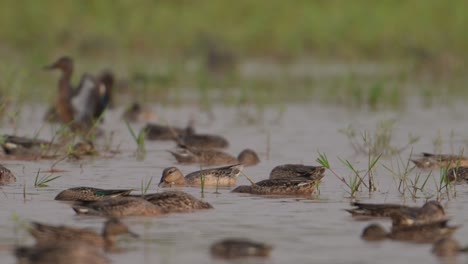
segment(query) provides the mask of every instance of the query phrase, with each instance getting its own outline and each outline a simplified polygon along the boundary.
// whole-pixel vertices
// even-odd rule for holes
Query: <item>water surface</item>
[[[245,263],[439,263],[430,253],[431,245],[416,245],[396,242],[366,243],[360,239],[360,233],[369,222],[354,221],[343,209],[348,208],[350,200],[346,187],[328,170],[317,195],[310,198],[268,198],[231,193],[229,189],[220,189],[218,194],[214,189],[206,189],[204,199],[212,204],[216,209],[186,214],[173,214],[162,217],[124,218],[133,231],[141,235],[141,239],[126,239],[120,243],[126,252],[109,255],[114,263],[226,263],[210,257],[209,248],[214,241],[227,237],[244,237],[273,244],[274,249],[270,258],[265,260],[249,259]],[[227,107],[214,107],[212,116],[202,113],[197,106],[176,107],[154,107],[163,122],[168,121],[174,125],[185,125],[190,116],[195,117],[197,129],[201,132],[222,134],[232,143],[226,151],[236,155],[246,147],[259,151],[262,161],[258,166],[245,168],[245,173],[255,180],[265,179],[274,166],[286,163],[301,163],[315,165],[318,152],[327,154],[333,167],[337,173],[347,178],[350,173],[339,161],[337,157],[348,160],[363,170],[367,165],[367,156],[355,153],[348,140],[339,130],[351,124],[360,131],[374,131],[378,122],[391,119],[397,120],[393,134],[393,145],[404,146],[409,133],[422,137],[413,147],[414,153],[434,151],[434,141],[439,138],[443,140],[441,146],[445,153],[459,153],[466,145],[468,124],[467,107],[455,106],[430,109],[411,108],[399,113],[391,112],[368,113],[318,105],[289,105],[284,112],[277,108],[269,108],[257,117],[254,109],[250,109],[257,122],[246,122],[246,111]],[[170,142],[146,142],[147,155],[144,160],[136,160],[135,153],[136,147],[124,123],[120,119],[121,108],[107,113],[103,127],[107,133],[114,132],[111,148],[121,151],[112,158],[100,157],[70,162],[60,162],[55,168],[66,170],[45,188],[34,188],[34,180],[38,169],[47,170],[55,161],[45,160],[36,162],[7,160],[2,162],[17,175],[18,183],[1,187],[0,243],[4,245],[34,243],[22,226],[23,222],[31,220],[89,228],[100,231],[104,219],[77,216],[67,204],[52,200],[63,189],[78,186],[92,186],[106,188],[133,188],[139,193],[142,183],[154,177],[150,192],[162,191],[156,187],[163,169],[176,163],[166,150],[176,147]],[[364,202],[392,202],[421,205],[426,198],[436,193],[434,180],[430,180],[425,193],[418,199],[403,198],[397,190],[394,178],[381,165],[395,166],[395,159],[381,159],[377,166],[376,181],[380,190],[371,194],[364,190],[357,195]],[[15,126],[5,125],[0,132],[32,136],[42,127],[41,118],[45,110],[41,105],[23,109],[21,118]],[[467,224],[468,216],[465,212],[468,186],[458,185],[456,197],[442,200],[454,224]],[[462,226],[455,236],[462,244],[468,244],[468,228]],[[14,258],[9,250],[2,250],[0,254],[0,263],[15,263]],[[41,138],[50,138],[54,130],[47,124],[38,132]],[[200,189],[187,187],[182,189],[200,198]],[[199,166],[179,166],[185,174],[198,169]],[[407,148],[400,156],[407,160],[411,150]],[[240,177],[237,184],[249,184],[245,178]],[[390,222],[381,221],[388,229]],[[137,130],[144,125],[132,125]],[[23,187],[27,191],[24,198]]]

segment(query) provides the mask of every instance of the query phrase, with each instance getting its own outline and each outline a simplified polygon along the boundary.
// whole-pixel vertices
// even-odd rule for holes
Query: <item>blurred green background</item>
[[[381,105],[400,106],[407,95],[420,95],[430,103],[436,98],[465,95],[465,62],[468,58],[468,0],[418,0],[410,1],[384,0],[380,1],[364,0],[347,1],[329,0],[318,1],[249,0],[227,1],[205,0],[194,1],[174,0],[169,1],[131,0],[70,1],[56,0],[26,1],[2,0],[0,4],[0,56],[1,92],[16,99],[48,101],[56,94],[56,75],[41,71],[41,67],[64,55],[71,55],[77,63],[75,80],[85,71],[96,72],[104,68],[113,69],[119,79],[127,81],[130,90],[134,91],[136,99],[148,98],[161,101],[183,101],[185,93],[194,93],[199,100],[220,99],[235,103],[293,101],[315,98],[325,102],[346,103],[353,106],[365,104],[375,107]],[[265,71],[266,65],[275,65],[275,72]],[[328,74],[340,66],[345,67],[336,74]],[[221,89],[227,92],[222,96],[213,93]],[[374,73],[366,68],[386,69]],[[261,74],[255,74],[257,68]]]

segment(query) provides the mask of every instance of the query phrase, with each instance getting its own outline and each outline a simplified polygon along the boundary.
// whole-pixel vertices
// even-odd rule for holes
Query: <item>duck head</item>
[[[73,70],[73,61],[70,57],[66,56],[62,56],[64,57],[61,57],[56,61],[54,63],[44,67],[44,69],[49,70],[59,69],[64,72],[69,73],[71,73]]]
[[[164,168],[160,182],[158,185],[160,187],[169,187],[175,185],[184,185],[185,181],[184,175],[182,173],[178,168],[174,167],[170,167],[165,169]]]

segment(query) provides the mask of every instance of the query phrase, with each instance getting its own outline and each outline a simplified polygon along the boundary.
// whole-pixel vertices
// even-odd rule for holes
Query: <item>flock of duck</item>
[[[55,226],[37,222],[30,223],[29,231],[36,241],[36,245],[16,247],[14,251],[19,263],[110,263],[103,252],[118,252],[117,236],[125,234],[138,238],[119,218],[130,216],[156,216],[174,213],[183,213],[213,209],[212,205],[185,192],[173,189],[157,193],[143,194],[134,194],[131,189],[114,190],[80,186],[64,190],[57,194],[55,200],[67,202],[78,215],[91,215],[107,218],[101,234],[85,229],[67,226]],[[151,123],[144,127],[146,138],[150,140],[173,140],[179,149],[168,151],[179,164],[199,164],[203,166],[222,166],[195,171],[185,175],[176,167],[168,167],[162,171],[159,187],[168,188],[180,186],[201,187],[233,187],[232,192],[273,197],[292,196],[312,196],[325,174],[325,167],[296,164],[279,165],[272,169],[268,179],[246,185],[236,186],[237,179],[246,166],[253,166],[260,162],[258,155],[252,149],[245,149],[236,157],[221,150],[230,144],[223,136],[196,133],[192,122],[185,128],[180,128]],[[449,225],[443,208],[437,201],[429,201],[421,207],[411,207],[395,204],[369,204],[354,202],[348,211],[354,217],[361,219],[392,218],[392,227],[389,232],[377,224],[371,224],[363,230],[362,238],[368,242],[386,239],[419,243],[434,243],[433,253],[442,256],[453,255],[466,250],[450,237],[458,227]],[[48,120],[65,124],[74,132],[86,134],[99,123],[106,108],[112,104],[112,86],[114,82],[112,74],[105,72],[96,78],[88,74],[83,75],[78,87],[73,89],[70,83],[73,71],[73,61],[68,57],[62,57],[46,69],[61,69],[57,100],[46,116]],[[3,158],[30,159],[56,159],[62,155],[78,158],[89,155],[98,155],[92,142],[86,139],[65,150],[63,142],[59,144],[50,141],[9,135],[4,135],[2,142],[4,153]],[[269,256],[273,246],[240,238],[227,238],[213,244],[210,250],[212,255],[220,258],[259,257]],[[423,153],[423,157],[412,161],[420,168],[446,167],[448,179],[455,181],[468,180],[468,158],[456,155],[438,155]],[[0,186],[13,183],[17,180],[10,170],[0,165]],[[132,111],[138,108],[131,106]]]

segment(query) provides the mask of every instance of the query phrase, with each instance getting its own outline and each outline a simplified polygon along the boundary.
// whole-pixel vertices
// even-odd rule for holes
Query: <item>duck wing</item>
[[[74,95],[71,100],[72,105],[75,113],[74,119],[79,122],[91,122],[93,115],[98,104],[99,97],[99,93],[96,81],[94,77],[88,74],[84,74],[82,77],[78,87],[77,88]]]

